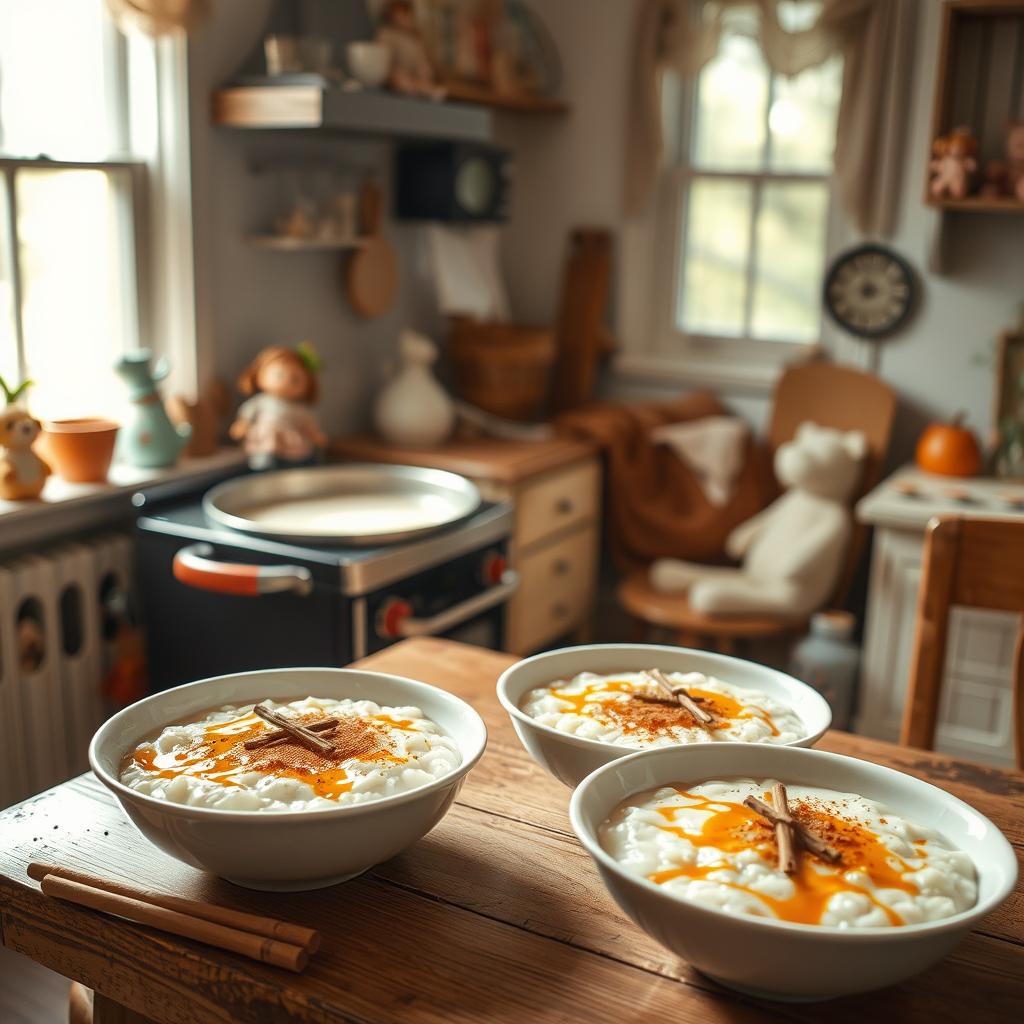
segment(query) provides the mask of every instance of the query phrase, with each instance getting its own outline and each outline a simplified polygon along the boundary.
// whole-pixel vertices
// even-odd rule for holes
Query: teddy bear
[[[868,443],[861,432],[845,432],[804,421],[791,441],[778,446],[774,461],[776,477],[787,491],[771,505],[735,528],[726,540],[726,553],[743,564],[736,568],[700,565],[672,559],[659,559],[650,569],[651,584],[661,592],[687,592],[690,607],[701,614],[720,615],[767,614],[803,618],[823,606],[831,596],[838,581],[852,528],[849,501],[861,476]]]
[[[51,471],[46,462],[33,451],[32,446],[40,432],[40,423],[21,406],[9,406],[0,413],[0,500],[17,500],[38,498]]]
[[[989,161],[985,169],[986,182],[980,191],[983,195],[991,197],[1008,196],[1024,202],[1024,121],[1010,123],[1007,128],[1004,152],[1004,157],[999,160]]]
[[[977,141],[970,129],[966,127],[959,127],[946,136],[941,136],[934,141],[932,149],[934,158],[929,165],[932,176],[929,185],[930,196],[937,199],[947,196],[954,199],[962,199],[968,194],[972,180],[978,166],[976,158]]]

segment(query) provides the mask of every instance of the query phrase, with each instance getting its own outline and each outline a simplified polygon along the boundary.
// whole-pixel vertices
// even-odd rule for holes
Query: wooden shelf
[[[525,95],[508,95],[500,94],[486,88],[468,83],[454,81],[446,83],[447,102],[477,105],[514,113],[547,115],[568,113],[569,106],[561,101],[549,98]]]
[[[927,204],[933,207],[946,210],[988,213],[1024,213],[1024,202],[1008,197],[989,197],[975,196],[962,199],[928,199]]]
[[[360,135],[420,138],[437,138],[485,141],[491,136],[492,116],[489,110],[477,105],[442,102],[374,90],[348,91],[342,88],[316,85],[253,85],[221,88],[213,94],[213,119],[220,125],[244,129],[281,130],[311,129],[330,130]]]
[[[246,239],[246,244],[253,248],[276,251],[337,251],[361,248],[366,244],[364,239],[359,238],[341,239],[319,238],[302,238],[273,235],[253,236]]]

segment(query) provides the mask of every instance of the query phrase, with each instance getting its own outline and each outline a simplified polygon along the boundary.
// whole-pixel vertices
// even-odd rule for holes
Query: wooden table
[[[486,719],[490,747],[442,824],[413,848],[356,880],[329,890],[285,896],[248,892],[172,861],[141,840],[97,782],[85,775],[4,812],[0,820],[0,920],[4,944],[156,1021],[186,1024],[250,1021],[477,1021],[494,1022],[666,1020],[676,1022],[822,1021],[950,1022],[1019,1020],[1024,994],[1024,886],[946,961],[926,974],[885,992],[818,1005],[760,1003],[719,988],[657,945],[619,913],[568,827],[567,790],[536,767],[521,748],[494,695],[494,681],[510,657],[432,638],[401,643],[360,663],[444,686],[470,701]],[[311,925],[323,931],[324,943],[305,974],[295,975],[43,897],[23,872],[30,859],[51,861]],[[819,746],[864,757],[930,780],[979,808],[1002,828],[1020,854],[1024,847],[1024,776],[833,732]]]

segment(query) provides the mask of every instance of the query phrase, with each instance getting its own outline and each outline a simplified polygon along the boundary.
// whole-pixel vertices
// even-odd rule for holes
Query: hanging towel
[[[650,435],[653,442],[668,445],[682,461],[694,472],[709,503],[719,509],[728,504],[734,491],[736,480],[744,464],[747,451],[748,427],[742,420],[729,416],[709,416],[694,421],[664,424],[654,429]]]

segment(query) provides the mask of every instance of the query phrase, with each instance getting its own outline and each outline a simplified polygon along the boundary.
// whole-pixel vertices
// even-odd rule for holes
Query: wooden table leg
[[[155,1024],[150,1019],[76,982],[72,982],[69,1004],[69,1024]]]

